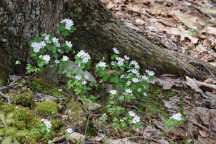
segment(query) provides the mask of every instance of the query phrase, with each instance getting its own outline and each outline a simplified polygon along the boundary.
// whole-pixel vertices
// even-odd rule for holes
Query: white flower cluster
[[[36,53],[40,51],[40,49],[45,47],[46,45],[47,44],[43,41],[39,42],[35,42],[31,43],[31,45],[33,49],[34,52]]]
[[[65,19],[63,20],[59,23],[64,24],[65,24],[65,28],[68,30],[71,30],[71,28],[74,24],[74,22],[70,19]]]
[[[136,70],[138,69],[131,69],[126,72],[130,72],[136,75],[136,76],[140,76],[140,73]]]
[[[133,111],[129,111],[128,113],[132,118],[133,116],[132,123],[135,123],[133,124],[140,122],[140,117],[136,115]]]
[[[89,54],[85,52],[82,50],[76,55],[76,56],[82,59],[82,63],[84,63],[84,64],[88,62],[89,62],[90,58],[91,59]]]
[[[97,69],[98,67],[103,68],[107,67],[106,66],[106,63],[104,62],[98,62],[100,63],[96,64]]]
[[[84,77],[80,75],[76,75],[75,78],[75,79],[79,81],[82,80],[82,85],[86,85],[87,83],[87,81],[83,79],[86,79]]]
[[[49,55],[41,55],[38,57],[42,59],[48,64],[50,60],[51,59]]]
[[[49,120],[45,119],[41,119],[41,120],[45,125],[47,129],[48,133],[49,132],[52,126],[51,122]]]
[[[122,66],[124,65],[124,61],[126,60],[120,57],[116,57],[117,63],[117,65],[121,67]]]
[[[137,69],[141,68],[140,67],[138,63],[134,60],[132,61],[131,61],[129,65],[131,66],[131,65],[135,67]]]

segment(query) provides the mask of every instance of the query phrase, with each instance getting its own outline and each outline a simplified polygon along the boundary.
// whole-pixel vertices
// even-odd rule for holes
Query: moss
[[[72,99],[67,103],[66,107],[66,111],[65,112],[69,117],[70,122],[74,125],[82,125],[86,120],[84,112],[81,104],[77,103]]]
[[[25,107],[32,107],[34,104],[33,97],[32,97],[33,95],[32,91],[26,91],[20,94],[14,93],[9,93],[8,95],[10,96],[11,100],[12,103],[15,104],[21,105]]]
[[[44,80],[40,78],[37,78],[33,80],[29,85],[30,88],[34,91],[38,91],[45,94],[51,95],[56,97],[61,98],[65,96],[65,93],[58,90],[61,89],[57,86],[47,82],[47,81]]]
[[[56,116],[58,113],[58,107],[57,103],[56,103],[52,101],[44,101],[46,102],[42,102],[37,104],[35,109],[37,113],[38,113],[45,116]]]
[[[52,129],[56,134],[65,130],[66,129],[66,125],[65,121],[64,121],[60,119],[55,119],[51,121],[52,125]]]
[[[0,111],[7,113],[13,112],[15,108],[15,105],[3,104],[4,105],[0,105]]]
[[[50,139],[53,139],[58,134],[53,131],[52,131],[49,133],[45,133],[41,128],[41,118],[34,113],[35,112],[26,107],[13,105],[3,104],[5,105],[0,105],[0,112],[9,113],[13,113],[12,120],[9,125],[9,123],[8,122],[8,127],[12,129],[16,129],[17,132],[21,130],[21,131],[25,131],[28,133],[24,136],[16,136],[16,139],[21,143],[25,144],[29,144],[48,143],[49,138]],[[60,128],[62,124],[59,121],[58,125]],[[1,127],[1,123],[0,125]]]

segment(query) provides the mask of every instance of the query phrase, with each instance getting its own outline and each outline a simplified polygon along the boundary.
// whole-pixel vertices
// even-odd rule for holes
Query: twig
[[[148,141],[153,141],[157,143],[159,143],[159,141],[157,141],[157,140],[152,138],[148,138],[144,136],[134,136],[130,137],[126,137],[121,140],[137,139],[144,139]]]
[[[6,95],[1,92],[0,91],[0,94],[3,98],[7,99],[9,105],[10,103],[11,105],[10,97]]]

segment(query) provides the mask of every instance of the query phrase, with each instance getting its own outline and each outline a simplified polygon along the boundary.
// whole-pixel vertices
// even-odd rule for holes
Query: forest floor
[[[147,37],[157,45],[163,46],[164,48],[183,53],[208,62],[213,65],[216,65],[216,2],[212,0],[134,0],[102,0],[105,4],[107,8],[111,10],[116,17],[122,21],[129,27],[142,35]],[[182,82],[186,85],[180,86],[183,93],[170,98],[169,100],[163,100],[164,105],[170,113],[176,113],[180,110],[181,98],[182,96],[182,102],[184,109],[184,113],[188,115],[186,125],[177,128],[173,131],[171,133],[166,131],[167,137],[164,139],[173,139],[173,143],[187,143],[185,142],[177,142],[176,139],[186,138],[188,143],[193,143],[214,144],[216,140],[215,137],[216,133],[215,129],[216,121],[215,107],[216,93],[215,84],[216,80],[214,76],[210,77],[203,82],[199,82],[186,76]],[[163,81],[163,89],[168,89],[179,92],[179,87],[178,82],[180,78],[174,78],[174,76],[166,75],[162,75],[159,79]],[[156,119],[157,122],[156,127],[161,124],[160,120]],[[189,89],[193,91],[191,94],[188,90]],[[215,86],[210,88],[207,85]],[[150,134],[151,138],[155,136]],[[164,143],[158,141],[155,143]],[[151,121],[155,121],[154,117]],[[156,130],[162,131],[160,128]],[[160,138],[156,137],[157,141]],[[187,88],[187,90],[183,89]]]
[[[84,99],[78,98],[72,92],[68,90],[62,85],[56,85],[36,76],[22,76],[10,75],[7,85],[0,86],[0,143],[9,144],[12,139],[23,143],[30,143],[34,144],[41,143],[60,143],[64,144],[73,143],[100,144],[100,143],[109,144],[216,144],[216,78],[210,75],[208,79],[201,81],[188,77],[178,77],[174,75],[164,74],[156,77],[147,92],[148,96],[143,99],[137,99],[125,106],[127,111],[132,110],[138,114],[142,123],[142,127],[138,128],[132,126],[114,129],[112,123],[108,121],[104,124],[102,118],[107,109],[107,99],[108,93],[105,88],[111,85],[104,86],[104,89],[93,89],[88,95],[95,95],[93,102],[88,102]],[[216,3],[212,0],[118,0],[100,0],[112,11],[114,15],[130,28],[145,36],[156,44],[168,49],[186,54],[200,59],[216,65]],[[170,118],[180,114],[179,120],[174,120]]]

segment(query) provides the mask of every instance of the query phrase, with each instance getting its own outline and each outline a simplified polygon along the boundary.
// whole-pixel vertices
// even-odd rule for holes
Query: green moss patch
[[[38,91],[42,93],[54,96],[58,98],[61,98],[65,96],[65,93],[62,91],[59,90],[62,89],[57,86],[47,82],[47,81],[44,80],[40,78],[38,78],[34,79],[30,84],[29,82],[29,87],[34,91]]]
[[[15,104],[21,105],[27,107],[32,107],[34,104],[33,98],[33,94],[32,91],[28,90],[29,91],[22,92],[21,94],[15,93],[8,93],[8,94],[10,97],[12,103]]]
[[[38,113],[45,116],[53,116],[53,117],[57,115],[58,113],[58,107],[57,103],[56,103],[52,101],[44,101],[46,102],[42,102],[37,104],[35,109],[37,113]]]
[[[74,125],[81,125],[86,121],[85,114],[83,110],[83,108],[81,104],[77,103],[72,99],[67,103],[66,108],[66,109],[65,113],[69,116],[70,122]]]

